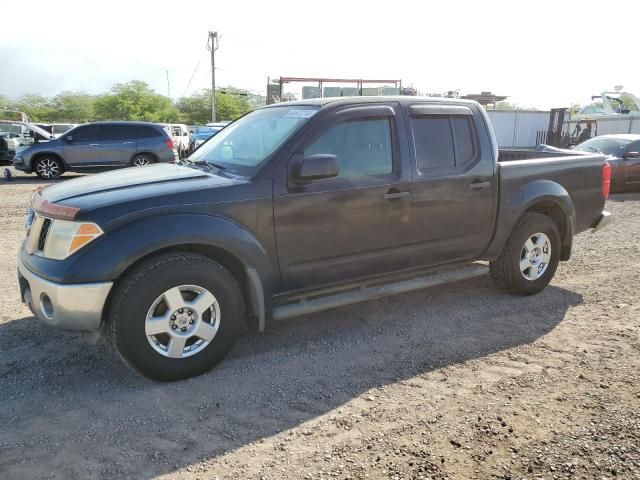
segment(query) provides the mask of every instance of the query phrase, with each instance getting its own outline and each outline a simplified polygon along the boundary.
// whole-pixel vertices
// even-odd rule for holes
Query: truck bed
[[[499,149],[498,162],[506,162],[544,158],[545,159],[561,157],[572,157],[584,155],[584,153],[573,152],[569,151],[560,153],[556,152],[546,151],[524,150],[505,149]]]
[[[554,194],[567,199],[575,208],[574,233],[578,233],[592,227],[602,211],[605,201],[602,194],[602,170],[607,158],[602,154],[559,154],[555,152],[500,150],[498,164],[500,192],[500,210],[504,214],[514,212],[513,204],[517,202],[522,189],[545,189],[553,182],[560,185],[555,187]]]

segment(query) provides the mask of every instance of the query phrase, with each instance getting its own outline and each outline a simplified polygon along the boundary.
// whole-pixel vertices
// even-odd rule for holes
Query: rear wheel
[[[113,297],[109,319],[116,348],[128,364],[148,377],[165,381],[177,380],[201,374],[220,362],[231,348],[241,329],[244,316],[243,298],[235,278],[218,263],[199,255],[174,253],[151,259],[138,267],[123,279]]]
[[[144,166],[149,165],[154,162],[153,158],[150,155],[146,154],[141,154],[136,156],[135,156],[132,161],[132,165],[135,166]]]
[[[63,171],[63,166],[61,161],[54,157],[50,157],[46,156],[48,157],[43,157],[37,160],[34,166],[35,173],[41,178],[47,180],[54,180],[58,178],[62,175]]]
[[[499,287],[510,293],[525,295],[531,295],[539,292],[547,286],[556,271],[559,261],[561,245],[559,229],[554,221],[545,215],[534,212],[527,212],[519,220],[499,257],[490,264],[490,268],[493,279]]]

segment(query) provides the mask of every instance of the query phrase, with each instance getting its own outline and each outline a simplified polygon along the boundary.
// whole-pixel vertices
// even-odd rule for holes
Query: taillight
[[[164,143],[166,144],[169,149],[173,149],[174,145],[173,139],[169,138],[167,138]]]
[[[606,161],[602,169],[602,194],[605,200],[609,198],[608,197],[610,192],[611,176],[611,169],[610,165],[608,161]]]

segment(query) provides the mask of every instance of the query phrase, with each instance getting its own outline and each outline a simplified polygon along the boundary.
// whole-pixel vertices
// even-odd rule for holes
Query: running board
[[[484,275],[489,272],[488,266],[480,264],[472,264],[435,271],[426,275],[388,283],[365,286],[352,290],[309,299],[304,299],[297,302],[273,307],[271,316],[273,320],[281,320],[334,308],[367,301],[447,283]]]

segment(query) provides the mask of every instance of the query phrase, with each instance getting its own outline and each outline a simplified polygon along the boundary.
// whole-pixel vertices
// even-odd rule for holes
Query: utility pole
[[[171,99],[170,91],[169,76],[169,72],[167,69],[166,73],[167,81],[167,88],[168,98]]]
[[[212,112],[211,119],[212,117],[212,122],[216,122],[215,103],[215,52],[219,46],[218,32],[209,31],[208,36],[207,47],[211,54],[211,72],[212,78],[211,82],[212,98]]]

